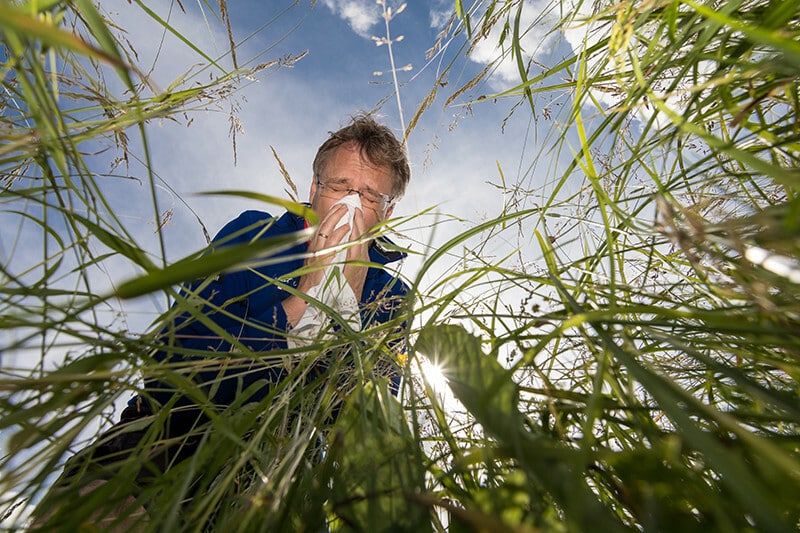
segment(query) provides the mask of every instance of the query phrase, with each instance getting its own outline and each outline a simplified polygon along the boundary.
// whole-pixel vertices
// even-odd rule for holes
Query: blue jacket
[[[302,267],[308,242],[281,252],[278,257],[285,256],[287,260],[263,266],[221,274],[200,291],[199,296],[222,309],[218,311],[207,304],[200,311],[242,344],[254,352],[265,352],[286,348],[287,318],[281,302],[290,295],[274,279],[297,288],[299,278],[286,276]],[[230,405],[242,391],[260,382],[247,402],[260,401],[268,394],[270,385],[283,379],[287,373],[282,366],[274,363],[260,367],[256,359],[246,368],[227,369],[221,381],[219,365],[212,365],[211,370],[194,374],[194,382],[201,384],[217,405]],[[233,347],[200,321],[185,314],[176,319],[173,327],[165,328],[163,334],[167,348],[160,350],[154,357],[158,362],[180,363],[188,361],[208,362],[208,351],[215,351],[226,357]],[[288,212],[277,219],[265,212],[250,210],[243,213],[225,226],[213,240],[221,246],[249,243],[256,239],[273,237],[304,229],[306,223],[302,217]],[[407,285],[381,268],[369,268],[360,304],[362,323],[365,327],[391,320],[396,314],[407,291]],[[147,393],[160,405],[167,403],[174,394],[171,386],[155,380],[145,382]],[[384,250],[374,241],[369,251],[370,261],[382,266],[405,257],[401,252]],[[392,391],[398,390],[400,373],[395,367],[391,373]],[[181,396],[174,405],[190,405],[190,399]],[[191,288],[197,288],[201,282],[196,280]],[[232,357],[241,357],[234,348]],[[130,403],[138,402],[136,397]]]

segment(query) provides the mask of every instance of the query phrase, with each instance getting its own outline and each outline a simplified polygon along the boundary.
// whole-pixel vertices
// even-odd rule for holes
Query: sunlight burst
[[[419,361],[420,373],[436,394],[444,394],[449,392],[448,382],[441,367],[434,364],[426,358]]]

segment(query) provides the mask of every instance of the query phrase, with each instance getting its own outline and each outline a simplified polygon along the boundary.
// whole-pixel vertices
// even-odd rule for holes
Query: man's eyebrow
[[[350,178],[344,177],[329,177],[324,181],[331,183],[342,184],[346,184],[349,186],[351,186]],[[363,190],[378,194],[383,194],[378,191],[368,186],[363,188]]]

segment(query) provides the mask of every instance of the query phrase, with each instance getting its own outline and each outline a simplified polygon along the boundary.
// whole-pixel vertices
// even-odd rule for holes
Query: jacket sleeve
[[[212,280],[197,280],[181,291],[181,298],[186,298],[186,304],[190,306],[197,302],[192,311],[184,311],[161,331],[163,346],[154,356],[157,361],[182,366],[187,363],[193,367],[193,380],[208,390],[218,403],[230,403],[236,391],[226,389],[241,386],[234,383],[234,379],[219,380],[221,372],[227,377],[243,373],[248,369],[223,369],[224,364],[206,364],[207,370],[196,370],[209,361],[209,351],[226,355],[230,352],[241,352],[241,347],[254,351],[267,351],[285,347],[287,320],[281,301],[286,293],[259,280],[264,284],[263,288],[254,285],[253,279],[260,279],[246,270],[217,275]],[[215,248],[250,242],[264,235],[269,237],[274,219],[264,212],[247,211],[223,227],[212,242]],[[175,388],[154,380],[146,385],[155,401],[164,405],[171,397]],[[220,335],[220,329],[240,345],[232,343]],[[176,405],[189,403],[184,397]],[[259,377],[270,379],[261,372]]]
[[[286,294],[276,288],[261,289],[253,284],[255,276],[245,270],[221,274],[210,280],[201,280],[193,282],[190,287],[192,292],[197,291],[195,299],[203,304],[193,313],[185,312],[175,320],[175,337],[184,349],[224,352],[228,352],[235,347],[197,317],[205,316],[234,339],[240,340],[245,347],[254,351],[272,350],[275,343],[285,346],[285,334],[287,327],[287,317],[280,302]],[[274,221],[268,214],[255,211],[246,211],[222,228],[211,243],[216,248],[251,242],[260,237],[274,234],[269,225]],[[259,305],[253,301],[260,298]]]

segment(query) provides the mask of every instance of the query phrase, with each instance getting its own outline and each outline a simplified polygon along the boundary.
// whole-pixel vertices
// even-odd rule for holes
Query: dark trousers
[[[164,473],[171,467],[192,456],[202,439],[207,419],[197,407],[178,408],[169,413],[161,431],[154,431],[155,416],[145,404],[130,405],[123,411],[119,422],[103,434],[93,443],[76,454],[67,461],[63,473],[56,486],[80,485],[98,479],[109,480],[133,461],[136,465],[132,481],[134,490],[145,485],[150,480]]]

